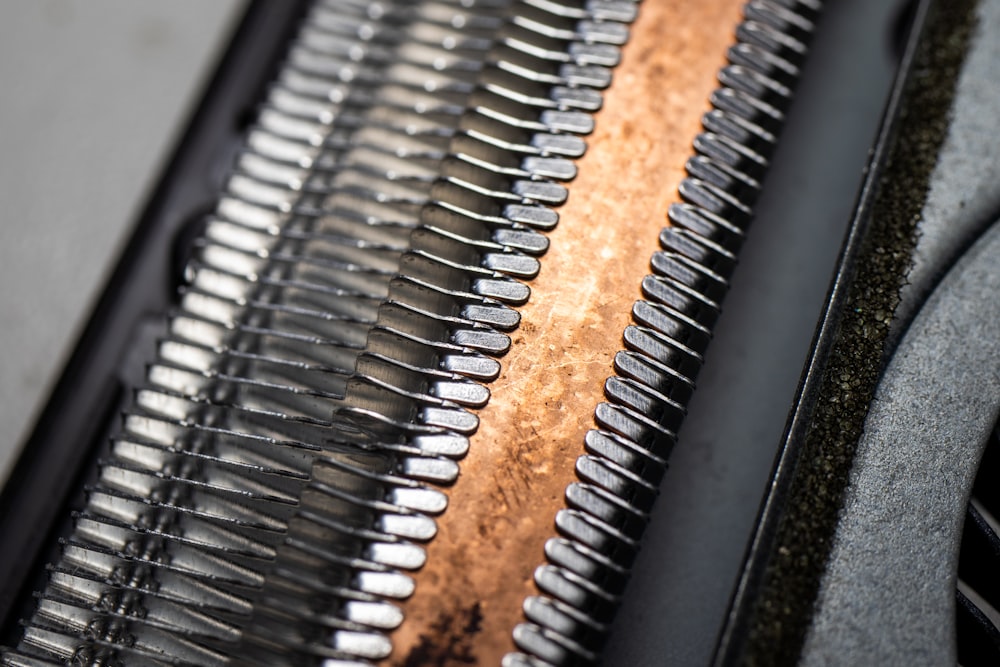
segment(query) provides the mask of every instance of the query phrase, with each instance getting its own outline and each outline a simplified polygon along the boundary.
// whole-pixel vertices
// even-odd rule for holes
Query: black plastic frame
[[[906,37],[906,46],[866,171],[866,177],[852,217],[826,302],[813,341],[810,355],[804,370],[776,459],[769,488],[762,504],[755,532],[746,554],[742,573],[733,597],[728,616],[719,639],[713,664],[722,667],[752,663],[758,657],[751,646],[757,603],[764,587],[768,566],[779,544],[779,526],[793,498],[792,486],[800,472],[798,464],[823,390],[824,373],[838,338],[850,297],[850,290],[860,264],[865,258],[865,244],[872,226],[879,193],[879,185],[889,168],[889,158],[899,131],[901,111],[905,105],[920,42],[924,35],[932,0],[917,0],[910,16],[901,16],[900,35]]]

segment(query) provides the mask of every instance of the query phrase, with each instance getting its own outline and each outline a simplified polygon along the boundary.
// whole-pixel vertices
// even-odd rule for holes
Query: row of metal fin
[[[577,481],[566,488],[566,506],[554,517],[558,534],[545,544],[546,563],[538,566],[533,577],[541,593],[524,600],[525,621],[514,629],[514,641],[521,652],[506,655],[504,667],[584,664],[596,661],[609,624],[617,608],[690,397],[741,246],[764,175],[821,7],[821,0],[751,0],[719,77],[721,85],[711,96],[712,109],[703,117],[704,132],[697,136],[679,193],[683,202],[669,208],[670,225],[660,233],[661,250],[651,256],[652,273],[642,280],[644,299],[634,303],[633,323],[624,330],[624,348],[614,359],[615,374],[605,382],[606,399],[595,408],[596,426],[585,437],[586,453],[576,460]]]
[[[195,246],[177,309],[170,316],[144,385],[135,390],[61,551],[19,645],[2,653],[4,665],[220,665],[365,664],[391,652],[389,632],[403,621],[397,601],[414,589],[407,571],[419,568],[448,498],[435,485],[453,482],[478,418],[466,408],[482,406],[490,394],[482,383],[494,378],[519,317],[514,308],[530,296],[523,280],[535,275],[560,203],[587,135],[636,10],[634,2],[550,0],[321,0],[311,9],[264,101],[220,200]]]

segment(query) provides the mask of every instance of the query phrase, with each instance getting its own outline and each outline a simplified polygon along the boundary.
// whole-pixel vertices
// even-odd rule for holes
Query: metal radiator
[[[895,2],[600,0],[318,0],[250,5],[0,497],[0,602],[4,665],[293,665],[848,664],[995,664],[1000,657],[999,504],[994,490],[998,401],[995,234],[1000,2]]]

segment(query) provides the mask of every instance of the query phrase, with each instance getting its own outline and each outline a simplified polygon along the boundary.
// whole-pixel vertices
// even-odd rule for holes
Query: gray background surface
[[[50,385],[54,382],[101,287],[201,88],[245,3],[241,0],[171,0],[41,0],[0,3],[0,172],[0,464],[0,483],[5,479],[19,445],[25,439]]]

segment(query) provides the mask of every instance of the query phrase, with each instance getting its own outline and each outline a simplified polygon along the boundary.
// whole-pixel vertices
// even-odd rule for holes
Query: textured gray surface
[[[910,665],[955,664],[955,593],[958,549],[969,491],[983,449],[1000,409],[1000,339],[996,335],[996,324],[1000,319],[1000,273],[996,269],[996,257],[1000,256],[1000,225],[996,225],[968,252],[931,295],[900,344],[881,381],[860,442],[841,519],[803,655],[805,665],[905,664]]]
[[[967,58],[957,85],[956,96],[960,101],[956,106],[946,139],[933,175],[920,227],[921,232],[908,282],[901,294],[902,302],[896,314],[897,324],[893,335],[898,337],[930,291],[963,249],[991,223],[1000,211],[1000,159],[1000,132],[996,132],[1000,99],[1000,85],[996,84],[996,69],[1000,59],[1000,41],[973,37],[974,44]],[[981,0],[977,11],[979,24],[976,35],[1000,35],[1000,0]]]
[[[747,238],[687,418],[681,432],[603,661],[606,666],[665,665],[709,665],[757,514],[851,213],[893,75],[894,63],[890,53],[892,31],[901,3],[842,0],[828,5],[758,207],[759,214]]]
[[[157,2],[150,0],[41,0],[34,2],[0,3],[0,89],[4,90],[0,113],[0,193],[3,221],[0,227],[0,388],[0,483],[67,355],[85,319],[201,85],[243,4],[242,0]]]

